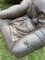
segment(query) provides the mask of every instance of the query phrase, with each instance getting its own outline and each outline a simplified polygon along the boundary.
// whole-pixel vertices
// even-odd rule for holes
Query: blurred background
[[[0,34],[0,60],[45,60],[45,47],[32,53],[29,55],[28,55],[25,57],[19,59],[15,57],[15,56],[11,54],[7,46],[1,33]],[[18,4],[22,1],[20,0],[0,0],[0,9],[2,9],[2,10],[9,7],[10,6],[15,5],[13,4]]]

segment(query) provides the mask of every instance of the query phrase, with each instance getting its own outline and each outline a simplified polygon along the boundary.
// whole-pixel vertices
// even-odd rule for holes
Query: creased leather
[[[1,17],[0,22],[0,27],[2,34],[4,37],[7,44],[7,45],[12,53],[17,57],[23,57],[31,53],[36,50],[41,48],[45,46],[45,0],[28,0],[30,1],[26,0],[24,0],[19,4],[21,5],[15,5],[11,7],[8,9],[4,10],[0,12],[0,19]],[[15,18],[12,20],[8,18],[13,18],[11,17]],[[15,6],[15,9],[12,10],[12,8],[14,8]]]

